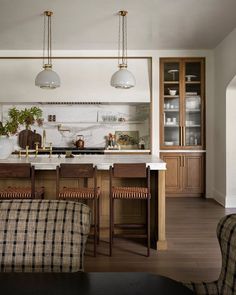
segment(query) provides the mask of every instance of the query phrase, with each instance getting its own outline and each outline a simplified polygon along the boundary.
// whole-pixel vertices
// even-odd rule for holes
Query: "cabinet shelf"
[[[168,127],[172,128],[175,127],[179,127],[179,125],[175,124],[176,125],[172,124],[174,125],[170,124],[166,124],[164,125],[165,129],[166,127],[170,128]]]
[[[100,122],[95,122],[98,124],[104,124],[117,125],[132,124],[141,124],[145,122],[143,121],[125,121],[121,122],[117,121],[112,122],[111,120],[111,122],[107,121],[107,122],[102,121]]]
[[[96,122],[98,121],[81,121],[67,122],[63,122],[57,121],[55,122],[44,122],[43,125],[46,126],[51,126],[66,125],[83,124],[99,124],[106,125],[104,124],[111,125],[116,125],[133,124],[141,124],[145,122],[143,121],[127,121],[121,122],[117,121],[111,122],[113,121],[108,121],[106,122],[102,121]]]
[[[188,113],[192,113],[199,112],[202,110],[198,109],[186,109],[187,114]]]
[[[164,109],[164,112],[179,112],[179,109]]]
[[[185,84],[201,84],[201,81],[186,81]]]
[[[179,84],[179,81],[164,81],[164,84]]]
[[[164,98],[179,98],[179,95],[164,95]]]

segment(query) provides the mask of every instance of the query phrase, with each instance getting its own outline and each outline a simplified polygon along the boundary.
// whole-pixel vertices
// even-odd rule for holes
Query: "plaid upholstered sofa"
[[[0,272],[74,272],[83,270],[83,259],[86,242],[90,229],[90,219],[91,213],[89,207],[81,203],[69,201],[47,200],[2,200],[0,203]]]
[[[222,256],[222,267],[221,272],[219,277],[217,281],[211,282],[193,283],[185,284],[197,294],[200,295],[206,294],[207,295],[236,295],[236,214],[232,214],[226,216],[222,218],[218,224],[217,229],[217,235],[219,242],[221,250]]]

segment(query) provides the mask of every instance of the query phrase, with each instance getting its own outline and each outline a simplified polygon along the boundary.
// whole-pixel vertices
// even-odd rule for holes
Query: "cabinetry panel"
[[[167,164],[166,179],[166,193],[177,192],[181,192],[182,190],[182,176],[181,163],[182,159],[180,158],[183,157],[179,154],[167,153],[169,154],[162,154],[161,157]]]
[[[183,191],[185,192],[198,193],[202,193],[203,191],[204,168],[204,155],[200,154],[187,154],[184,156],[184,167],[183,172],[184,170],[183,179]]]
[[[166,179],[166,195],[169,196],[186,197],[199,196],[203,196],[205,191],[204,181],[205,175],[205,157],[204,153],[174,153],[171,152],[167,153],[161,153],[160,156],[167,164]]]

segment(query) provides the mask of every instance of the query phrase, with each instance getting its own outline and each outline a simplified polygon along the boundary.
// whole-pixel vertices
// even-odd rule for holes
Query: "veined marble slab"
[[[124,150],[120,149],[120,150],[111,149],[108,149],[104,150],[105,155],[106,154],[111,154],[109,153],[116,154],[121,154],[119,153],[123,154],[121,153],[134,154],[132,153],[137,154],[135,153],[139,154],[143,154],[147,153],[146,154],[150,153],[150,150],[143,150],[139,149],[129,150]]]
[[[57,166],[61,163],[69,163],[73,164],[86,163],[92,163],[97,166],[97,170],[109,170],[110,166],[111,166],[115,163],[146,163],[147,167],[149,165],[151,170],[166,170],[166,163],[156,156],[152,155],[139,154],[135,155],[115,155],[78,155],[73,158],[66,158],[63,156],[59,159],[57,155],[53,155],[49,159],[48,155],[42,156],[41,155],[36,158],[33,156],[18,158],[18,156],[12,155],[8,158],[0,161],[0,163],[30,163],[35,166],[35,170],[55,170]]]

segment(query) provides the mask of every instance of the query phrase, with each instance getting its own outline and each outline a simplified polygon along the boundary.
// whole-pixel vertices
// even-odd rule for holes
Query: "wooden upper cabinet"
[[[199,150],[204,148],[205,144],[205,62],[205,58],[161,58],[160,61],[160,145],[161,149],[195,149]]]

